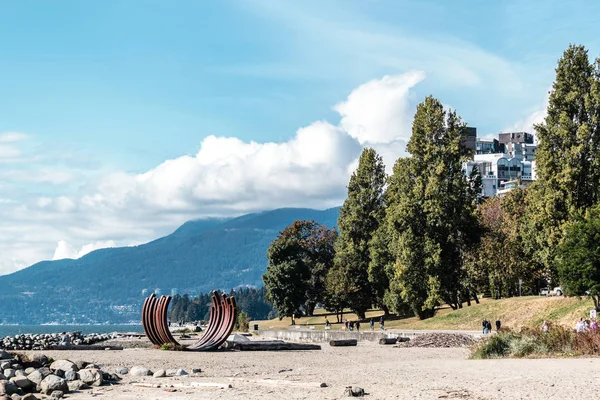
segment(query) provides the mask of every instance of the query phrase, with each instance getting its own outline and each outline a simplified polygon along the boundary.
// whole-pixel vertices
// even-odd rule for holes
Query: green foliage
[[[552,325],[547,332],[543,332],[538,328],[523,329],[519,332],[503,331],[497,334],[484,338],[474,346],[471,358],[478,359],[509,357],[525,357],[535,355],[547,356],[554,355],[558,356],[576,354],[596,355],[600,354],[600,336],[598,332],[590,331],[575,334],[572,330],[559,326]]]
[[[600,284],[600,204],[587,211],[583,218],[575,222],[566,229],[563,241],[557,250],[558,270],[560,279],[566,294],[572,296],[578,296],[585,295],[588,290],[598,311],[599,310]]]
[[[211,305],[211,294],[205,293],[191,299],[186,295],[183,296],[177,295],[173,297],[169,318],[174,325],[179,321],[191,322],[192,321],[207,321],[209,317],[209,309]],[[271,304],[265,300],[266,290],[263,286],[262,288],[241,288],[230,291],[228,295],[235,297],[236,303],[239,310],[246,313],[253,319],[267,319],[273,308]]]
[[[327,274],[333,265],[334,251],[334,243],[337,237],[336,229],[329,229],[313,221],[296,221],[284,229],[280,234],[271,244],[267,253],[268,264],[266,273],[262,276],[267,291],[266,295],[268,300],[272,302],[281,317],[285,316],[300,315],[303,308],[309,316],[313,313],[316,304],[325,300],[325,282]]]
[[[413,131],[407,149],[412,155],[411,159],[399,160],[395,166],[392,180],[396,185],[394,203],[388,207],[387,222],[394,230],[391,247],[394,253],[395,261],[392,277],[403,298],[420,318],[430,317],[442,301],[455,308],[462,306],[462,298],[471,296],[465,283],[463,263],[465,250],[477,241],[479,232],[475,211],[477,200],[477,182],[470,182],[462,172],[462,164],[468,152],[462,144],[466,136],[466,126],[454,111],[445,112],[441,103],[432,97],[428,97],[417,108],[413,124]]]
[[[249,330],[250,319],[247,313],[246,313],[242,311],[237,314],[236,321],[234,326],[234,330],[244,332],[248,332]]]
[[[562,239],[562,232],[567,223],[599,200],[600,184],[600,62],[590,63],[586,49],[582,46],[571,45],[564,53],[558,63],[555,82],[550,93],[547,115],[544,122],[535,126],[538,140],[538,146],[536,154],[536,168],[538,179],[532,186],[527,199],[527,208],[528,220],[524,227],[525,245],[531,259],[541,262],[549,278],[556,278],[556,250]]]
[[[346,287],[345,298],[345,303],[362,318],[373,303],[382,302],[374,299],[372,285],[376,287],[378,291],[377,295],[381,297],[382,276],[379,271],[371,275],[373,281],[369,281],[369,266],[371,261],[370,250],[370,244],[373,237],[383,220],[385,215],[383,193],[386,178],[384,165],[381,157],[372,148],[364,149],[360,157],[357,170],[353,172],[348,185],[348,195],[341,209],[338,221],[339,237],[335,244],[335,253],[334,268],[339,271],[333,274],[344,281],[332,286]]]

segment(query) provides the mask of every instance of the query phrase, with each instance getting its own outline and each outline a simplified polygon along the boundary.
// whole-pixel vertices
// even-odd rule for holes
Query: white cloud
[[[547,115],[547,110],[549,99],[549,94],[551,89],[549,89],[544,101],[542,105],[538,108],[532,111],[526,116],[507,128],[506,131],[518,131],[531,133],[535,135],[534,125],[538,124],[543,122]]]
[[[299,129],[290,140],[279,143],[246,142],[233,137],[208,136],[202,140],[199,151],[193,156],[186,155],[166,161],[142,174],[116,172],[80,183],[81,195],[62,193],[38,196],[0,209],[0,218],[6,224],[0,232],[0,252],[5,255],[3,260],[12,259],[12,267],[0,264],[0,273],[7,273],[53,255],[51,259],[78,258],[96,249],[145,242],[170,232],[187,220],[213,216],[232,216],[255,211],[284,207],[303,207],[324,208],[340,205],[344,200],[349,177],[363,148],[371,145],[381,154],[390,172],[397,157],[405,155],[406,141],[410,135],[410,125],[414,112],[411,106],[411,89],[424,78],[423,72],[414,72],[369,81],[352,91],[346,100],[335,106],[342,119],[338,125],[319,120]],[[50,169],[47,174],[38,173],[36,179],[43,179],[48,184],[68,181],[71,176],[53,175]],[[23,181],[32,181],[33,177],[20,176]]]
[[[70,244],[64,240],[60,240],[57,245],[52,260],[71,259],[76,259],[80,258],[89,253],[95,250],[105,248],[118,247],[114,241],[100,241],[87,244],[81,247],[79,251],[78,251]]]
[[[0,143],[6,143],[19,142],[24,140],[28,138],[29,137],[25,134],[17,132],[3,132],[5,133],[0,133]]]

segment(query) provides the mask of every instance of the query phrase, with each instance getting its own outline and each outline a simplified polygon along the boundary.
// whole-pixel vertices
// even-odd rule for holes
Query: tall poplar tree
[[[338,270],[331,275],[347,280],[336,285],[331,283],[330,287],[343,287],[348,288],[345,298],[345,303],[362,318],[373,303],[373,294],[368,272],[370,260],[369,244],[384,217],[383,194],[386,178],[384,165],[381,157],[371,148],[366,148],[361,154],[357,170],[352,174],[348,186],[348,196],[341,208],[338,223],[339,236],[336,242],[335,251],[334,268]]]
[[[582,46],[570,45],[559,61],[556,70],[556,79],[550,92],[547,116],[543,122],[535,126],[538,142],[538,148],[536,154],[536,167],[537,181],[533,184],[527,199],[527,211],[529,219],[523,235],[526,240],[526,247],[531,258],[539,261],[546,270],[549,277],[556,277],[555,260],[556,250],[562,239],[562,233],[566,224],[598,201],[600,196],[600,60],[596,60],[595,64],[590,63],[587,50]]]
[[[462,162],[466,159],[467,150],[463,145],[466,135],[466,126],[454,111],[445,112],[441,103],[431,96],[418,105],[413,124],[412,135],[407,148],[412,156],[402,169],[396,171],[399,181],[404,182],[405,190],[399,191],[392,207],[388,209],[389,222],[397,232],[392,245],[396,256],[394,278],[403,298],[420,318],[427,318],[434,314],[436,306],[444,302],[455,308],[461,307],[465,290],[463,286],[464,278],[463,258],[466,248],[477,240],[479,231],[475,211],[477,198],[472,186],[462,171]]]

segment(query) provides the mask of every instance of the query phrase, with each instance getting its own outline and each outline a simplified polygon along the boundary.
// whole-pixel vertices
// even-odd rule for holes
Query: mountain
[[[217,289],[227,290],[241,286],[261,286],[267,262],[266,253],[269,245],[279,232],[297,219],[314,220],[329,227],[336,227],[339,211],[338,207],[325,210],[287,208],[245,215],[234,219],[211,219],[186,222],[171,234],[148,243],[134,247],[108,248],[94,251],[77,260],[69,259],[40,262],[10,275],[0,276],[0,323],[32,324],[54,322],[65,323],[115,323],[139,320],[140,308],[144,297],[158,289],[161,294],[170,294],[173,288],[179,293],[197,294]]]

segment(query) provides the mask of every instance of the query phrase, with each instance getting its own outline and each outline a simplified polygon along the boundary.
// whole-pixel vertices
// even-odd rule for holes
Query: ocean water
[[[55,333],[80,331],[84,334],[93,333],[132,332],[143,333],[143,327],[140,325],[0,325],[0,338],[8,336],[13,336],[19,334],[28,334]]]

